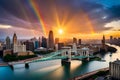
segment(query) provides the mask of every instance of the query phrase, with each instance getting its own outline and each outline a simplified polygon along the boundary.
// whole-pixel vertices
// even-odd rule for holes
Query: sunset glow
[[[63,30],[61,29],[59,29],[58,32],[59,34],[63,34]]]
[[[86,0],[76,1],[77,0],[70,1],[70,4],[67,4],[66,1],[62,0],[57,0],[56,3],[53,1],[48,1],[46,0],[42,2],[41,0],[39,1],[35,0],[32,0],[24,2],[15,1],[15,4],[14,2],[12,3],[16,6],[20,7],[19,11],[16,13],[15,11],[19,10],[17,8],[14,9],[10,6],[5,2],[7,6],[6,5],[5,9],[3,4],[3,9],[1,9],[0,22],[0,29],[2,32],[2,34],[6,34],[6,31],[9,35],[12,32],[19,32],[19,29],[15,30],[15,27],[24,29],[24,28],[29,31],[30,29],[33,34],[32,36],[26,35],[23,36],[30,37],[37,35],[36,36],[36,37],[40,37],[38,35],[47,37],[49,30],[53,30],[55,34],[55,37],[59,37],[62,33],[62,37],[67,39],[67,35],[70,35],[70,37],[76,37],[85,39],[88,38],[98,39],[99,37],[101,40],[101,35],[105,34],[107,38],[111,35],[119,37],[120,33],[120,24],[119,14],[115,14],[118,13],[119,13],[119,5],[117,9],[117,7],[118,3],[115,2],[115,4],[110,4],[102,3],[105,1],[101,1],[99,4],[97,1]],[[11,31],[8,31],[7,28],[11,28]],[[90,6],[86,6],[82,4],[87,4]],[[97,6],[97,5],[101,5],[102,6]],[[116,7],[113,7],[113,6],[117,6]],[[7,10],[8,12],[8,13],[6,12]],[[45,4],[47,3],[48,5]],[[2,16],[7,16],[5,17]],[[6,26],[3,25],[8,25]],[[86,37],[83,36],[88,36]],[[114,14],[113,12],[114,10]],[[49,16],[48,14],[49,12]]]

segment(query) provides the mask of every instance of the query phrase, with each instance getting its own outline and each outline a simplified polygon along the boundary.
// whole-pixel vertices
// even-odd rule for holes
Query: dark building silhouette
[[[77,38],[74,37],[73,39],[73,43],[76,43],[77,45]]]
[[[11,49],[11,42],[9,37],[7,35],[6,42],[6,49]]]
[[[58,50],[62,49],[63,46],[64,48],[64,43],[58,43]]]
[[[13,46],[16,45],[17,45],[17,37],[16,33],[14,33],[13,38]]]
[[[41,38],[39,37],[38,43],[39,41],[39,47],[41,47]]]
[[[59,38],[55,38],[55,44],[58,44],[59,42]]]
[[[113,36],[110,36],[110,40],[113,40]]]
[[[48,48],[50,49],[54,49],[54,40],[53,31],[51,31],[49,32],[48,41]]]
[[[103,34],[102,45],[102,49],[105,49],[105,36]]]
[[[42,41],[41,46],[45,48],[47,48],[47,39],[46,38],[42,36]]]
[[[39,41],[36,40],[34,43],[34,47],[35,49],[39,48]]]
[[[29,51],[34,51],[34,43],[31,41],[27,41],[24,43],[26,46],[26,50]]]
[[[81,45],[81,39],[78,40],[78,45]]]

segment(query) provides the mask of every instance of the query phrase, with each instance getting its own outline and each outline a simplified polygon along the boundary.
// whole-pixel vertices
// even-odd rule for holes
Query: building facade
[[[17,44],[19,45],[14,45],[14,53],[22,52],[26,52],[26,45],[22,44]]]
[[[18,43],[17,37],[16,33],[14,33],[13,38],[13,53],[26,52],[26,45],[19,43],[21,42]]]
[[[102,44],[102,48],[105,49],[105,36],[103,34]]]
[[[48,49],[54,49],[54,38],[53,31],[51,31],[49,32],[48,41]]]
[[[77,46],[77,38],[74,37],[73,40],[73,44],[74,42]]]
[[[34,51],[34,43],[31,41],[27,41],[24,43],[26,46],[26,50],[29,51]]]
[[[58,44],[59,42],[59,38],[55,38],[55,44]]]
[[[47,39],[46,38],[42,36],[42,40],[41,47],[47,48]]]
[[[78,45],[81,45],[81,41],[83,40],[79,39],[78,41]]]
[[[110,62],[109,66],[110,74],[113,79],[114,80],[120,80],[120,60],[117,59],[116,61],[112,62]]]
[[[11,49],[11,42],[9,37],[7,35],[6,42],[6,49]]]
[[[16,46],[17,44],[17,37],[16,33],[14,33],[13,38],[13,48],[15,44]]]

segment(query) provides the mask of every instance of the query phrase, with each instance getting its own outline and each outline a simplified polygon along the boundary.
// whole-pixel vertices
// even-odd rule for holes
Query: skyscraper
[[[112,62],[109,63],[109,71],[112,78],[112,80],[120,80],[120,60],[118,58],[116,61]]]
[[[78,40],[78,45],[81,45],[81,39]]]
[[[73,44],[74,42],[77,46],[77,38],[73,37]]]
[[[35,49],[39,48],[39,41],[36,40],[34,43],[34,47]]]
[[[105,46],[105,36],[103,34],[102,44],[102,48],[105,49],[106,49]]]
[[[110,36],[110,40],[113,40],[113,36]]]
[[[14,33],[13,38],[13,48],[15,44],[16,46],[17,44],[17,38],[16,33]]]
[[[48,48],[50,49],[54,49],[54,40],[53,31],[51,31],[49,32],[48,41]]]
[[[41,46],[45,48],[47,48],[47,39],[46,38],[42,36],[42,41]]]
[[[38,43],[39,41],[39,47],[41,47],[41,38],[39,37]]]
[[[26,50],[29,51],[34,51],[34,43],[32,41],[28,41],[28,40],[24,43],[26,46]]]
[[[10,39],[7,35],[6,42],[6,49],[11,49],[11,46]]]
[[[59,42],[59,38],[55,38],[55,44],[58,44]]]

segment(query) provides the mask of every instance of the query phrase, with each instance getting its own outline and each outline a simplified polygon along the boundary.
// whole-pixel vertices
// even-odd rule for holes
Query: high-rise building
[[[110,36],[110,40],[113,40],[113,36]]]
[[[49,32],[48,41],[48,48],[50,49],[54,49],[54,40],[53,31],[51,31]]]
[[[58,44],[59,42],[59,38],[55,38],[55,44]]]
[[[73,37],[73,44],[74,42],[77,46],[77,38]]]
[[[17,44],[17,37],[16,33],[14,33],[13,38],[13,48],[15,44],[16,46]]]
[[[73,43],[73,48],[72,46],[73,52],[76,56],[77,52],[77,47],[75,43]]]
[[[58,50],[62,49],[63,46],[64,48],[64,43],[58,43]]]
[[[42,36],[42,40],[41,47],[47,48],[47,39],[46,38]]]
[[[105,36],[103,34],[102,44],[102,48],[105,49]]]
[[[36,40],[34,43],[35,46],[34,47],[35,49],[39,48],[39,41]]]
[[[81,45],[81,39],[78,40],[78,45]]]
[[[120,60],[117,59],[116,61],[112,62],[110,62],[109,67],[110,71],[109,69],[110,74],[113,79],[111,80],[120,80]]]
[[[27,41],[24,43],[26,46],[26,50],[29,51],[34,51],[34,43],[31,41]]]
[[[39,37],[38,43],[39,41],[39,47],[41,47],[41,38]]]
[[[10,39],[7,35],[6,42],[6,49],[11,49],[11,44]]]

